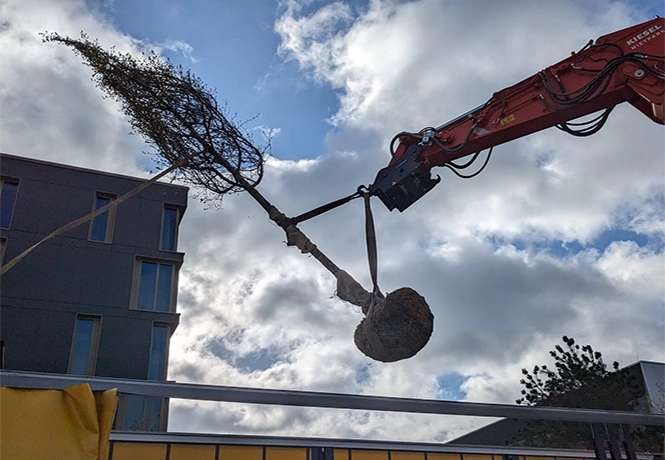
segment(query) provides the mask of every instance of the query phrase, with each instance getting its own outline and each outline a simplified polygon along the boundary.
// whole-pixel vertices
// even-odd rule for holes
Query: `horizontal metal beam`
[[[286,447],[330,448],[339,449],[364,449],[394,451],[440,453],[504,455],[547,457],[587,458],[595,459],[595,451],[582,450],[529,448],[520,447],[490,446],[451,445],[435,443],[401,442],[377,440],[301,437],[246,435],[227,435],[183,433],[148,433],[126,432],[111,432],[110,441],[121,442],[190,444]]]
[[[640,425],[654,425],[665,426],[665,418],[661,415],[601,410],[563,408],[455,401],[432,400],[301,391],[264,389],[155,381],[121,379],[8,371],[0,371],[0,385],[18,388],[43,388],[60,389],[80,383],[88,383],[94,391],[115,388],[122,393],[180,399],[290,406],[312,407],[448,415],[453,415],[579,422],[620,423]]]

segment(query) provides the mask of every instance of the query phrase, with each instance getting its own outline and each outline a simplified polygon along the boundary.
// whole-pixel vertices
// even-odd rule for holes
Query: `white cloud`
[[[91,73],[69,49],[52,43],[44,44],[39,34],[47,31],[77,37],[83,29],[106,46],[116,46],[120,52],[136,52],[140,50],[137,41],[120,33],[107,23],[103,22],[86,9],[84,2],[73,0],[54,2],[28,0],[3,3],[3,19],[5,26],[0,34],[0,61],[11,64],[0,67],[2,107],[0,128],[1,150],[5,152],[129,174],[144,175],[144,168],[139,165],[145,162],[140,153],[146,144],[135,136],[128,136],[130,127],[118,110],[119,105],[109,99],[105,99],[90,79]]]
[[[642,297],[646,299],[657,299],[662,292],[663,255],[646,248],[641,248],[634,242],[617,241],[610,245],[597,262],[598,267],[621,291],[628,292],[631,296]]]
[[[259,125],[252,128],[251,131],[257,131],[261,136],[265,142],[271,142],[275,137],[279,136],[281,132],[281,128],[277,127],[272,127]]]
[[[163,50],[168,50],[173,52],[182,54],[186,59],[193,63],[198,63],[200,60],[193,55],[194,50],[192,46],[185,42],[178,40],[167,40],[166,42],[160,43],[155,44],[153,48],[158,52],[163,52]]]
[[[663,130],[629,106],[616,108],[605,128],[596,136],[580,140],[551,129],[497,148],[486,173],[466,182],[445,174],[441,184],[403,214],[387,212],[377,201],[374,208],[379,243],[380,285],[387,291],[410,285],[425,297],[435,313],[435,332],[428,346],[412,360],[391,364],[373,363],[356,349],[351,339],[362,313],[334,297],[334,280],[316,261],[283,244],[284,234],[246,194],[226,197],[220,210],[208,210],[192,199],[181,228],[181,247],[187,254],[180,278],[181,323],[171,342],[170,379],[217,384],[434,398],[441,393],[436,378],[453,372],[462,376],[467,400],[513,402],[519,395],[519,369],[547,360],[547,352],[565,333],[604,352],[608,361],[663,360],[663,232]],[[493,93],[566,56],[592,38],[647,18],[618,1],[511,2],[509,7],[495,2],[373,1],[361,12],[344,2],[283,2],[275,27],[281,38],[280,55],[297,61],[308,76],[339,91],[341,108],[333,118],[338,128],[327,137],[328,153],[317,158],[291,162],[269,157],[260,191],[286,214],[293,216],[354,191],[359,184],[368,184],[388,160],[386,145],[395,132],[439,124],[483,102]],[[47,30],[76,36],[82,28],[106,46],[139,53],[141,44],[88,11],[83,1],[12,0],[2,5],[8,26],[0,32],[0,61],[13,64],[0,67],[1,151],[134,175],[145,175],[150,163],[139,151],[146,148],[111,102],[89,81],[90,73],[67,48],[41,43],[37,32]],[[435,441],[458,435],[484,420],[287,408],[172,402],[172,429],[309,435]],[[365,252],[362,203],[357,201],[300,225],[321,249],[366,286],[370,286]],[[557,258],[546,243],[587,244],[615,227],[641,232],[657,243],[641,246],[622,241]]]

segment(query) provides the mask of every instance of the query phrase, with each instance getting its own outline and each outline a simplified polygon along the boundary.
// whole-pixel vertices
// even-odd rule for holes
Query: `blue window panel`
[[[149,380],[162,380],[165,378],[166,368],[166,359],[168,340],[168,327],[164,326],[154,326],[153,328],[148,377]]]
[[[144,262],[141,262],[138,297],[137,304],[137,309],[144,310],[153,310],[154,306],[155,292],[157,280],[157,273],[158,263]]]
[[[2,189],[0,193],[0,228],[4,228],[6,229],[10,227],[16,199],[18,191],[18,182],[8,181],[2,180]]]
[[[122,429],[128,431],[136,431],[144,429],[143,414],[144,396],[127,394],[124,395],[125,401],[123,422],[122,425]]]
[[[142,310],[169,312],[171,309],[171,294],[174,268],[172,264],[165,264],[154,262],[143,261],[140,266],[139,283],[136,308]]]
[[[156,295],[155,310],[165,312],[170,311],[171,287],[171,282],[173,269],[171,265],[164,264],[160,264],[158,272],[158,282]]]
[[[78,318],[76,323],[72,351],[70,367],[70,373],[77,375],[86,375],[89,373],[94,352],[93,348],[95,328],[95,321],[92,319]]]
[[[161,250],[172,251],[176,251],[176,237],[178,214],[178,210],[173,208],[164,208],[162,227]]]
[[[144,406],[144,425],[143,429],[147,431],[160,431],[160,423],[162,416],[163,398],[155,397],[145,397]]]
[[[124,411],[122,414],[121,426],[116,428],[125,431],[159,431],[161,427],[162,414],[165,401],[165,398],[153,397],[138,395],[125,394],[121,396],[124,400]]]
[[[107,235],[107,231],[109,216],[109,212],[107,211],[94,218],[92,225],[90,236],[90,240],[106,242]],[[95,211],[107,205],[111,202],[111,199],[107,197],[97,196],[95,202]]]

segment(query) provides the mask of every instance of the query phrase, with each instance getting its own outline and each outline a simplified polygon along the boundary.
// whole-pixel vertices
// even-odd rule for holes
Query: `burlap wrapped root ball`
[[[364,318],[355,330],[354,341],[359,350],[372,359],[384,362],[393,362],[412,357],[426,345],[433,331],[433,323],[434,317],[425,299],[414,290],[406,286],[388,294],[386,298],[371,307]]]

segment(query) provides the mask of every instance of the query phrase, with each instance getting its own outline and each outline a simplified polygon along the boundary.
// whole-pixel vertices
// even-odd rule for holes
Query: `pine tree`
[[[578,345],[573,338],[562,336],[564,346],[558,345],[549,353],[554,361],[554,369],[545,365],[535,366],[531,372],[526,369],[522,369],[523,378],[519,382],[524,385],[517,403],[532,406],[546,406],[627,411],[635,410],[644,390],[635,376],[619,368],[619,363],[614,361],[610,370],[603,360],[601,352],[595,350],[589,345]],[[580,423],[545,421],[529,421],[523,423],[517,439],[513,444],[537,447],[574,448],[593,449],[591,432],[588,424]],[[643,451],[662,452],[663,446],[663,429],[656,427],[643,427],[635,430],[634,441]]]

